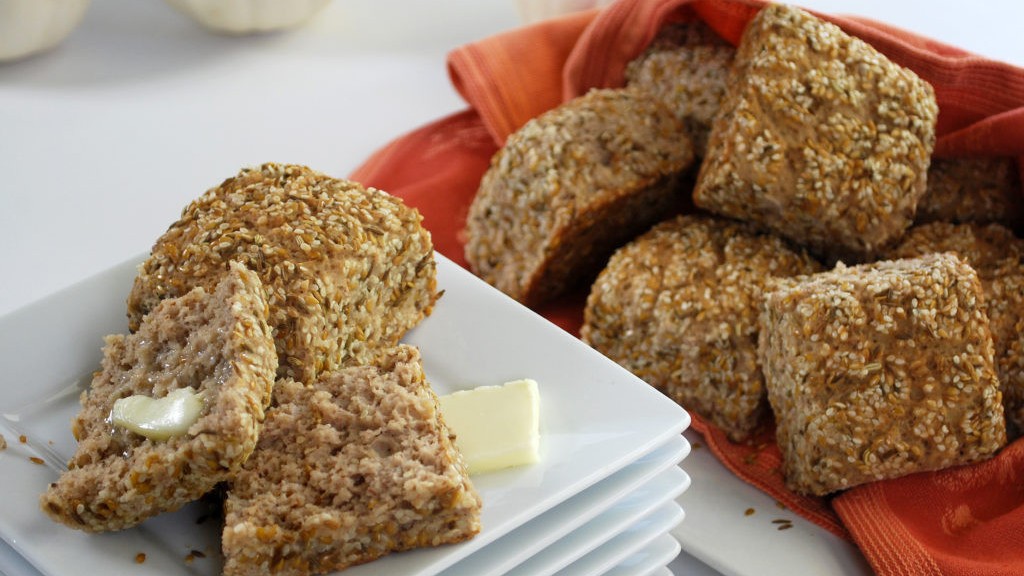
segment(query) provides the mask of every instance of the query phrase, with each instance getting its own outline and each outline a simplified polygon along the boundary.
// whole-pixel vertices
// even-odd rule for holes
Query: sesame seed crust
[[[914,223],[938,221],[958,223],[974,222],[981,223],[998,223],[1018,231],[1024,229],[1024,200],[1018,168],[1015,159],[1008,157],[973,157],[969,158],[933,158],[928,171],[927,188],[918,205]]]
[[[737,441],[747,438],[758,427],[768,410],[763,380],[756,356],[758,317],[764,287],[775,277],[818,272],[820,265],[804,253],[790,249],[784,241],[772,235],[759,233],[743,223],[689,214],[664,222],[616,252],[594,283],[586,305],[581,339],[684,406],[706,417]]]
[[[663,100],[683,122],[694,146],[695,155],[704,157],[712,120],[717,113],[725,92],[729,71],[736,49],[718,36],[702,21],[665,25],[646,51],[628,64],[625,71],[626,85],[649,92]]]
[[[678,118],[656,98],[626,89],[593,90],[531,120],[510,136],[504,147],[495,154],[468,212],[465,255],[475,274],[528,306],[542,303],[579,284],[591,281],[613,250],[653,224],[684,199],[678,187],[679,174],[693,162],[693,149]]]
[[[183,296],[162,301],[142,321],[136,334],[107,336],[101,368],[94,376],[90,388],[81,394],[82,409],[72,422],[72,432],[79,443],[66,471],[40,498],[41,509],[55,520],[73,528],[94,532],[125,529],[163,511],[172,511],[197,499],[236,473],[255,448],[264,413],[269,403],[278,361],[267,320],[269,311],[258,276],[235,262],[211,294],[200,286]],[[185,434],[158,442],[111,425],[109,418],[115,400],[136,394],[157,398],[189,385],[204,398],[204,407],[198,419]]]
[[[694,202],[700,207],[734,218],[750,221],[826,256],[859,260],[870,258],[881,248],[895,241],[912,222],[919,198],[924,193],[938,109],[932,88],[908,69],[897,66],[867,44],[797,8],[783,5],[768,5],[751,21],[739,45],[722,108],[713,124],[706,155],[694,192]]]
[[[141,317],[162,299],[179,295],[196,286],[211,287],[223,276],[229,261],[240,261],[259,275],[267,291],[272,328],[279,357],[278,374],[309,383],[320,373],[348,363],[368,363],[381,345],[395,345],[404,333],[429,314],[436,299],[436,267],[429,233],[422,227],[420,213],[385,192],[294,165],[265,164],[256,169],[244,169],[186,206],[181,216],[155,244],[149,257],[141,266],[128,299],[129,326],[136,327]]]
[[[325,375],[309,386],[287,379],[278,380],[257,449],[229,486],[222,543],[225,556],[225,576],[259,574],[294,576],[325,573],[372,560],[390,552],[462,541],[479,532],[481,503],[441,414],[438,400],[425,378],[417,349],[400,345],[382,353],[377,365],[351,366]]]
[[[787,486],[798,493],[822,495],[872,481],[987,459],[1006,442],[1004,417],[993,359],[993,346],[978,276],[972,268],[950,252],[850,267],[838,265],[834,270],[797,279],[781,279],[766,296],[760,320],[759,358],[763,367],[770,404],[775,415]]]
[[[955,252],[976,270],[985,296],[984,308],[989,318],[994,345],[996,366],[1002,392],[1009,439],[1024,435],[1024,241],[999,224],[957,224],[935,222],[911,227],[900,243],[888,253],[890,258],[910,258],[938,252]]]

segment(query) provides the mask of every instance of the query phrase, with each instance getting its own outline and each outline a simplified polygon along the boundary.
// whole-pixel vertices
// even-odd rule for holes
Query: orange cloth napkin
[[[465,267],[462,232],[469,205],[492,155],[511,133],[534,116],[592,88],[621,86],[625,64],[642,51],[663,24],[700,18],[730,42],[737,43],[747,23],[765,3],[757,0],[621,0],[603,10],[584,12],[514,30],[457,49],[449,55],[449,72],[454,86],[472,106],[469,110],[437,121],[401,137],[370,157],[351,177],[397,195],[419,209],[439,251]],[[703,435],[708,446],[733,473],[827,530],[856,542],[877,573],[885,575],[1024,575],[1024,438],[1002,450],[994,459],[984,463],[860,486],[829,499],[798,496],[785,488],[779,467],[781,458],[771,429],[746,444],[731,443],[719,430],[695,416],[693,427]],[[817,14],[872,44],[891,59],[914,70],[934,86],[940,107],[935,154],[946,156],[981,154],[1024,156],[1024,70],[967,53],[962,50],[870,20]],[[585,290],[536,310],[574,335],[579,333]]]

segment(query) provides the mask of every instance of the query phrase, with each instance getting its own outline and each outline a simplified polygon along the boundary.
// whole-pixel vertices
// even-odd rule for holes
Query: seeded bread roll
[[[663,100],[683,122],[692,141],[696,156],[704,157],[712,121],[724,96],[729,71],[736,49],[726,42],[701,21],[668,25],[662,29],[649,48],[640,56],[627,65],[625,73],[627,86],[650,92]]]
[[[681,404],[706,418],[725,431],[732,440],[743,440],[756,430],[768,408],[761,372],[756,357],[758,318],[764,286],[772,277],[817,272],[820,266],[807,255],[790,249],[782,240],[769,234],[761,234],[740,223],[703,216],[687,215],[663,222],[616,252],[594,283],[586,305],[581,339]]]
[[[277,360],[267,320],[268,308],[258,276],[234,262],[211,294],[200,286],[185,295],[161,302],[144,318],[135,334],[107,336],[101,370],[95,374],[90,388],[81,395],[82,410],[72,422],[72,430],[79,443],[68,469],[41,497],[41,507],[53,520],[90,532],[125,529],[163,511],[171,511],[197,499],[237,472],[255,447],[264,412],[270,400]],[[110,415],[115,401],[135,394],[160,399],[173,390],[191,386],[203,399],[203,410],[185,434],[158,441],[147,438],[111,424]]]
[[[505,146],[494,156],[468,212],[465,256],[475,273],[507,294],[528,305],[538,305],[594,278],[612,251],[665,216],[684,199],[677,186],[680,175],[693,161],[692,147],[678,118],[656,98],[627,89],[594,90],[530,121],[509,137]]]
[[[1006,442],[1004,417],[993,359],[993,346],[980,283],[973,269],[951,253],[848,267],[841,264],[833,270],[799,279],[780,279],[766,298],[760,321],[759,355],[774,416],[787,486],[798,493],[822,495],[872,481],[978,461],[989,457]]]
[[[349,367],[327,375],[308,387],[286,378],[279,381],[256,452],[230,484],[225,509],[226,518],[222,544],[226,560],[223,573],[227,576],[273,573],[280,576],[320,574],[367,562],[393,551],[458,542],[478,533],[481,503],[439,410],[438,400],[425,379],[416,348],[401,346],[385,351],[378,366]]]
[[[1024,230],[1024,198],[1016,160],[1009,157],[975,157],[971,158],[934,158],[929,168],[926,192],[919,203],[914,223],[926,223],[936,221],[959,223],[975,222],[980,223],[998,223],[1015,230]]]
[[[909,70],[896,65],[867,44],[793,6],[768,5],[749,23],[737,52],[725,99],[712,128],[706,157],[696,183],[693,200],[697,206],[730,217],[753,222],[828,257],[864,260],[898,239],[912,221],[919,198],[924,193],[938,110],[932,88]]]
[[[266,164],[257,169],[245,169],[191,203],[153,247],[150,257],[142,264],[128,299],[129,327],[135,328],[143,315],[163,299],[183,294],[195,286],[213,287],[225,273],[229,261],[241,261],[258,274],[267,288],[271,324],[279,357],[278,374],[309,383],[320,373],[346,364],[370,361],[380,345],[392,345],[430,312],[437,297],[435,265],[430,235],[422,226],[420,213],[387,193],[348,181],[336,179],[301,166]]]
[[[1014,438],[1024,433],[1024,241],[999,224],[953,224],[936,222],[913,227],[908,231],[899,245],[889,252],[890,258],[910,258],[938,252],[955,252],[977,271],[984,293],[984,308],[989,318],[994,345],[997,372],[1000,381],[1009,437]]]

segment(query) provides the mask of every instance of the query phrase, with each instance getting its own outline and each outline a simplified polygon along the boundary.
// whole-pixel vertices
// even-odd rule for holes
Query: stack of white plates
[[[609,360],[439,255],[438,286],[446,292],[431,315],[405,339],[421,349],[428,378],[439,394],[521,378],[537,379],[541,396],[541,461],[534,465],[473,477],[483,501],[482,532],[465,543],[393,554],[345,571],[346,576],[387,574],[418,575],[664,575],[680,546],[671,534],[684,517],[677,499],[691,482],[679,464],[691,447],[681,433],[690,423],[685,411]],[[4,493],[0,501],[0,535],[8,545],[0,548],[0,570],[10,576],[91,573],[218,574],[220,569],[218,521],[202,521],[208,512],[201,503],[152,519],[138,527],[115,534],[89,535],[56,525],[38,510],[37,498],[75,449],[68,422],[78,409],[78,394],[99,364],[102,335],[125,331],[125,298],[135,272],[135,262],[128,262],[0,319],[0,343],[6,377],[0,385],[0,430],[11,445],[0,454]]]

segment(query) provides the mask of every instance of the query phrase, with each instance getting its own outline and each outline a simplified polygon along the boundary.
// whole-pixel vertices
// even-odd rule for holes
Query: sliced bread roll
[[[321,574],[372,560],[393,551],[458,542],[479,532],[481,503],[439,410],[439,401],[425,379],[417,349],[401,345],[384,352],[376,366],[349,367],[326,375],[309,386],[287,379],[279,380],[257,450],[229,485],[222,544],[225,576],[272,573],[279,576]]]
[[[89,389],[81,394],[82,409],[73,422],[73,432],[79,444],[66,472],[41,496],[41,508],[55,520],[74,528],[92,532],[125,529],[161,512],[174,510],[196,499],[236,473],[254,449],[271,393],[278,361],[267,322],[268,308],[259,278],[236,262],[211,293],[200,287],[180,297],[162,301],[144,318],[135,334],[108,336],[103,353],[102,369],[96,373]],[[110,422],[116,400],[137,395],[156,399],[190,386],[202,401],[201,411],[185,432],[162,440],[152,439]]]
[[[321,373],[348,364],[370,363],[379,348],[395,345],[405,333],[430,313],[437,296],[436,271],[430,234],[422,226],[419,212],[388,193],[320,173],[304,166],[267,163],[255,169],[244,169],[189,204],[180,217],[154,245],[150,257],[143,263],[128,298],[129,327],[134,329],[143,315],[163,299],[178,296],[199,285],[211,289],[226,272],[230,261],[239,261],[258,274],[266,289],[279,364],[278,375],[310,383]]]

